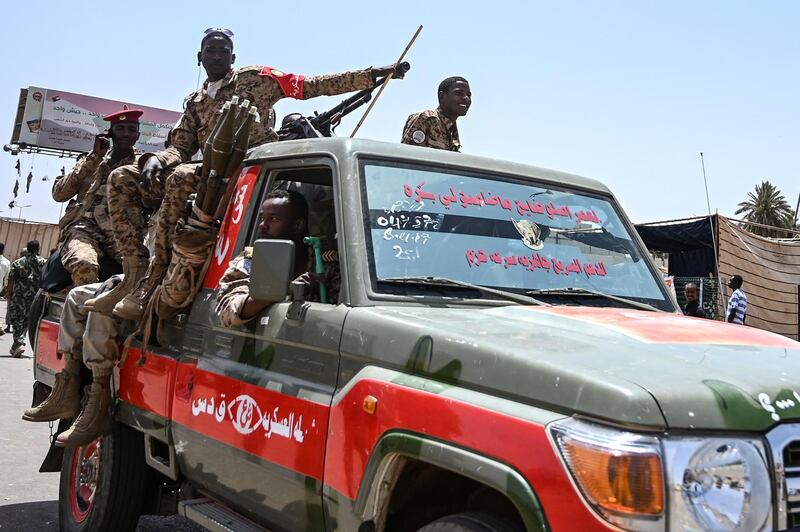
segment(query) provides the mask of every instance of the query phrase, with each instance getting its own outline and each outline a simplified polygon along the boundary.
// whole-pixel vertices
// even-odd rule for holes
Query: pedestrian
[[[471,105],[471,99],[472,95],[468,81],[464,77],[455,76],[447,78],[440,83],[438,89],[438,97],[439,105],[436,109],[423,111],[410,115],[405,123],[401,143],[459,152],[461,144],[456,123],[458,118],[466,115]]]
[[[65,214],[59,222],[61,233],[59,238],[61,258],[64,267],[70,274],[75,286],[99,282],[100,261],[106,256],[120,263],[121,258],[116,246],[108,213],[107,184],[110,173],[117,168],[136,163],[137,157],[134,153],[134,146],[139,137],[139,119],[144,111],[125,108],[123,110],[104,116],[103,120],[110,123],[108,132],[95,135],[93,150],[78,162],[69,174],[55,180],[52,191],[53,199],[60,202],[70,201]]]
[[[39,287],[41,270],[45,262],[44,258],[39,255],[40,244],[36,239],[28,242],[26,255],[17,260],[11,265],[8,284],[6,290],[6,297],[11,300],[12,306],[9,318],[13,329],[14,338],[10,353],[16,357],[21,356],[25,349],[25,336],[27,332],[29,314],[31,305]]]
[[[744,325],[747,311],[747,297],[742,289],[743,279],[740,275],[736,274],[729,279],[728,285],[733,291],[730,297],[727,308],[727,322]]]
[[[3,255],[5,244],[0,242],[0,294],[5,294],[5,290],[8,280],[8,275],[10,270],[11,262]],[[0,328],[0,336],[5,335],[6,331]],[[7,299],[7,313],[10,303]],[[8,317],[6,314],[6,327],[8,324]]]
[[[172,254],[171,239],[189,196],[195,190],[198,180],[195,164],[185,164],[205,143],[226,100],[235,95],[254,104],[263,118],[260,123],[254,123],[250,137],[250,147],[279,140],[273,128],[275,122],[273,106],[283,98],[307,99],[325,95],[329,96],[374,87],[378,79],[398,70],[396,65],[311,77],[289,74],[267,66],[252,66],[234,70],[233,32],[223,28],[208,28],[202,39],[197,61],[205,67],[208,78],[200,89],[187,97],[184,103],[185,110],[172,130],[170,147],[157,153],[146,153],[141,156],[139,164],[119,168],[110,175],[108,195],[109,212],[118,248],[123,256],[124,281],[113,290],[86,303],[90,309],[128,319],[140,319],[145,306],[167,272]],[[142,206],[146,201],[161,204],[155,233],[154,256],[148,258],[143,244],[144,230]]]
[[[684,315],[692,317],[703,318],[708,318],[698,298],[698,286],[694,283],[689,282],[684,285],[684,294],[686,302],[683,311]]]
[[[6,296],[7,306],[5,318],[5,329],[3,329],[3,335],[12,332],[11,317],[13,312],[13,308],[14,304],[12,298]],[[19,253],[19,258],[25,257],[27,251],[24,247]],[[3,294],[6,295],[6,289],[4,289]],[[9,267],[9,275],[10,273],[10,265]],[[7,282],[9,280],[7,277]]]

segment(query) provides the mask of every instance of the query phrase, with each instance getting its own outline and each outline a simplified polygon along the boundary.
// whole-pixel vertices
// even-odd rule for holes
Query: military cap
[[[137,109],[129,109],[127,105],[123,105],[123,110],[104,116],[103,120],[110,122],[111,124],[128,122],[133,123],[139,123],[139,118],[143,115],[144,111]]]

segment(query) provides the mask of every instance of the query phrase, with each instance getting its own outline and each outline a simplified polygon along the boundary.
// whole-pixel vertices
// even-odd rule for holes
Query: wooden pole
[[[368,107],[351,134],[352,139],[358,131],[373,107],[390,81],[393,77],[394,72],[390,72],[382,84],[376,96],[371,101]],[[399,58],[395,64],[401,63],[409,50],[424,27],[420,25]]]

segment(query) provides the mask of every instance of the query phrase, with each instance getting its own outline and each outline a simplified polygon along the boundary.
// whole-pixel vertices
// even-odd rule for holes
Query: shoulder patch
[[[425,133],[421,130],[418,129],[413,132],[411,136],[412,140],[417,144],[421,144],[425,141],[426,137]]]
[[[277,82],[285,96],[297,99],[304,99],[303,90],[304,76],[300,75],[285,73],[277,69],[264,65],[258,75],[269,77],[273,79]]]

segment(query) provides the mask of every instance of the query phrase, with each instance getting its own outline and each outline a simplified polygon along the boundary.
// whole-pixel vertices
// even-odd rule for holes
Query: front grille
[[[767,434],[767,439],[770,445],[773,463],[772,477],[773,481],[773,490],[776,495],[777,509],[777,529],[800,527],[800,424],[787,424],[778,426]]]
[[[800,467],[800,440],[796,440],[791,442],[784,448],[783,453],[784,468],[796,467]]]

